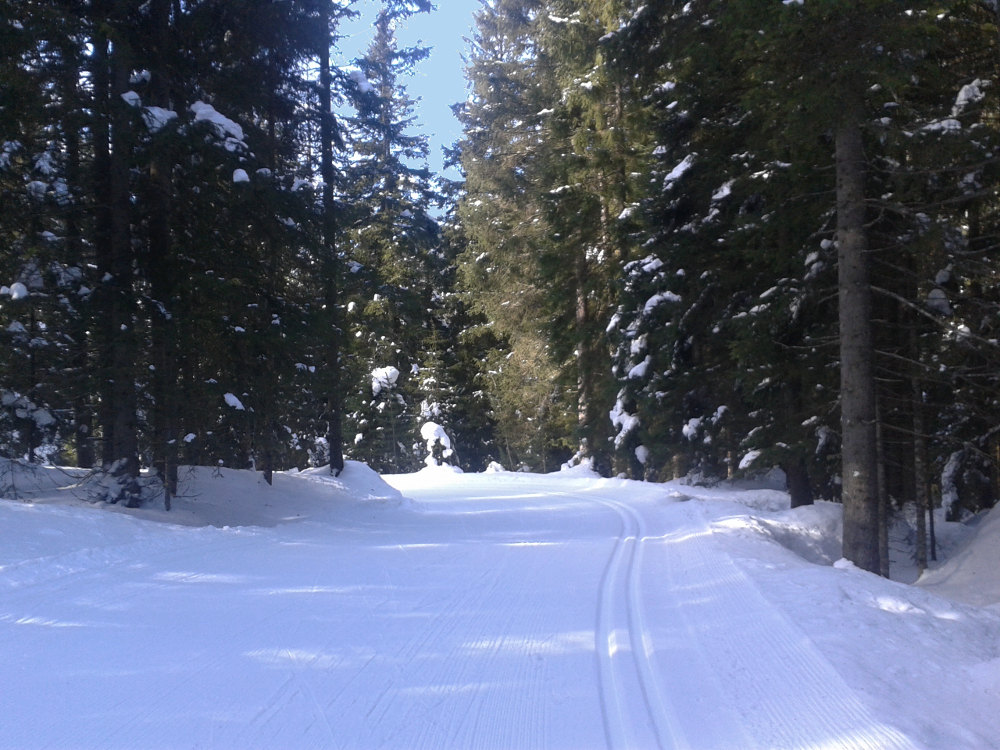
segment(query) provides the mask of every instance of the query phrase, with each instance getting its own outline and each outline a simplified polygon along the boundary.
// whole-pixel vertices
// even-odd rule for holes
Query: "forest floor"
[[[789,511],[785,492],[606,480],[579,469],[548,475],[502,473],[463,475],[440,469],[384,479],[352,462],[339,480],[318,471],[277,474],[272,488],[250,471],[187,469],[173,510],[128,510],[87,502],[87,486],[72,472],[8,466],[0,513],[0,735],[1,748],[403,748],[407,750],[458,748],[662,748],[856,749],[909,748],[1000,748],[1000,513],[991,512],[973,530],[940,528],[942,539],[970,537],[917,586],[886,580],[839,562],[840,507],[826,502]]]

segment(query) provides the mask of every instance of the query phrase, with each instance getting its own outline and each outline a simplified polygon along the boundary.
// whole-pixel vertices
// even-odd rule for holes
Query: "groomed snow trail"
[[[680,749],[723,748],[866,750],[915,747],[902,734],[878,720],[804,634],[763,595],[713,538],[712,528],[697,503],[672,500],[662,487],[586,479],[506,475],[443,476],[437,486],[415,477],[390,478],[417,506],[277,526],[236,529],[170,527],[106,513],[104,531],[87,545],[0,567],[0,748],[403,748],[417,750],[456,748]],[[46,532],[57,538],[99,511],[76,509],[46,515]]]

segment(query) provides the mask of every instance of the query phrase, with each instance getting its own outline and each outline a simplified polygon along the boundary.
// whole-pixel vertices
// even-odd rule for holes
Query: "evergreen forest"
[[[445,0],[382,0],[364,55],[347,61],[340,49],[342,25],[359,12],[349,0],[1,0],[0,28],[0,457],[94,469],[95,502],[166,505],[183,490],[179,465],[221,466],[272,472],[358,460],[383,473],[409,473],[430,464],[545,472],[584,462],[605,476],[709,483],[754,478],[781,467],[795,507],[820,498],[844,503],[844,556],[866,570],[888,574],[887,523],[896,512],[915,515],[919,565],[934,555],[933,507],[955,518],[993,506],[1000,492],[1000,6],[990,0],[481,0],[467,48],[468,98],[452,107],[464,133],[446,154],[461,180],[435,175],[407,82],[432,50],[400,44],[396,31],[415,14],[447,12]]]

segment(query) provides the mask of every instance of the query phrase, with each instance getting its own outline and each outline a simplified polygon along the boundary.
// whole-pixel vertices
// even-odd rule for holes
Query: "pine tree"
[[[415,122],[414,103],[402,82],[429,53],[426,47],[400,48],[394,31],[399,23],[415,13],[431,10],[429,3],[386,3],[376,17],[372,42],[353,73],[353,95],[358,115],[346,123],[352,159],[344,164],[345,196],[351,207],[345,217],[345,241],[352,272],[346,276],[347,323],[353,333],[347,352],[350,380],[358,385],[348,400],[347,421],[357,435],[353,446],[346,446],[349,456],[365,460],[378,470],[405,471],[420,466],[420,403],[423,399],[416,377],[434,309],[434,270],[439,252],[440,230],[430,211],[439,200],[426,164],[428,149],[426,136],[411,133]]]
[[[544,7],[542,2],[502,1],[484,5],[476,15],[476,28],[467,73],[473,87],[469,101],[454,108],[464,127],[464,137],[457,145],[466,179],[458,214],[468,241],[460,263],[459,283],[496,331],[502,346],[491,354],[483,379],[497,422],[504,461],[510,467],[550,468],[569,459],[578,446],[578,387],[566,365],[566,352],[558,360],[549,341],[551,307],[541,262],[554,231],[549,224],[549,191],[559,186],[553,183],[550,155],[565,144],[551,144],[544,122],[560,99],[549,57],[539,43]]]
[[[176,490],[176,465],[180,460],[258,466],[267,472],[304,460],[318,435],[330,436],[331,426],[319,424],[328,403],[313,355],[330,342],[322,333],[323,302],[337,274],[321,261],[332,256],[331,201],[317,196],[319,142],[333,139],[332,117],[312,117],[321,106],[309,64],[329,51],[332,30],[349,9],[320,0],[266,4],[105,2],[4,6],[3,32],[16,54],[3,62],[12,106],[2,108],[2,188],[27,211],[0,217],[5,244],[0,263],[17,298],[4,306],[12,345],[28,366],[0,372],[5,403],[13,420],[3,424],[5,452],[33,457],[62,449],[85,466],[99,461],[112,476],[99,482],[106,500],[140,503],[139,459],[157,467],[168,497]],[[327,113],[339,82],[326,81]],[[241,399],[242,411],[227,404],[226,396]]]

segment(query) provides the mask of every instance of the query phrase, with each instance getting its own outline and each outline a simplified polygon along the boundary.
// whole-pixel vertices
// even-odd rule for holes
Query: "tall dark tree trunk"
[[[130,115],[122,95],[129,91],[130,53],[127,42],[118,37],[113,44],[110,107],[112,118],[112,149],[110,166],[111,262],[112,318],[115,324],[113,361],[114,423],[113,460],[120,465],[118,475],[125,480],[122,501],[131,507],[139,502],[137,482],[139,472],[135,377],[138,349],[135,328],[135,310],[133,286],[133,254],[131,244],[131,208],[129,182],[129,168],[125,156],[129,149]],[[123,3],[118,2],[116,9],[117,20],[124,21]]]
[[[328,4],[324,3],[321,15],[321,48],[317,50],[320,65],[319,80],[321,154],[321,175],[324,183],[323,194],[323,259],[326,350],[325,354],[327,386],[326,403],[327,436],[330,472],[337,477],[344,469],[342,422],[343,400],[341,390],[341,367],[340,363],[341,333],[338,305],[339,263],[336,247],[338,226],[334,196],[334,173],[333,150],[335,141],[338,137],[331,105],[330,24]]]
[[[36,450],[39,446],[39,437],[37,424],[30,414],[26,420],[28,436],[28,447],[27,458],[29,463],[34,464],[37,460]],[[28,345],[29,379],[28,400],[32,402],[36,401],[36,384],[38,383],[36,354],[34,346]],[[37,335],[37,328],[35,308],[32,304],[29,310],[29,341],[34,340]]]
[[[922,388],[918,379],[912,378],[913,444],[914,492],[914,501],[916,508],[916,560],[919,573],[923,573],[927,568],[928,557],[926,520],[928,507],[928,491],[926,457],[926,446]]]
[[[880,573],[885,578],[890,578],[889,539],[889,520],[890,509],[886,469],[886,462],[884,446],[884,435],[882,423],[882,408],[877,404],[876,409],[877,473],[878,493],[879,539]]]
[[[589,344],[585,339],[588,325],[588,310],[586,294],[586,285],[588,273],[588,263],[582,249],[575,262],[575,311],[577,378],[578,386],[578,427],[584,435],[591,420],[592,394],[588,352]],[[588,446],[588,451],[594,446]]]
[[[869,247],[865,219],[865,163],[863,134],[858,123],[861,118],[851,118],[839,127],[836,137],[836,177],[841,379],[843,505],[844,509],[843,556],[861,568],[876,573],[880,572],[876,430],[876,388],[871,320],[871,296]]]
[[[94,171],[93,180],[96,199],[95,220],[95,257],[99,279],[94,295],[92,309],[98,334],[97,361],[98,389],[100,396],[97,415],[101,430],[101,464],[106,470],[113,463],[114,443],[114,395],[112,367],[115,336],[112,291],[109,281],[112,266],[111,225],[111,151],[109,39],[106,34],[105,24],[97,24],[92,43],[93,47],[91,74],[93,84],[94,114],[93,125]],[[106,17],[107,3],[95,3],[95,16]]]
[[[937,561],[937,555],[936,534],[934,514],[934,497],[928,492],[927,496],[928,504],[928,522],[929,544],[929,555],[931,561]],[[926,463],[925,468],[926,471]]]
[[[135,381],[135,365],[138,351],[134,328],[133,255],[131,245],[129,173],[125,155],[129,151],[130,113],[121,95],[129,90],[130,69],[128,44],[119,33],[110,53],[108,38],[102,30],[95,33],[94,72],[95,106],[95,173],[99,206],[96,237],[98,273],[102,275],[96,313],[101,320],[102,402],[100,411],[103,433],[102,464],[116,475],[120,491],[111,500],[132,506],[139,502],[138,483],[139,470]],[[112,28],[122,29],[126,9],[120,0],[99,3],[94,12]]]
[[[66,147],[66,178],[70,196],[70,203],[66,212],[66,244],[68,263],[83,265],[85,249],[80,223],[82,178],[81,161],[81,133],[83,126],[78,88],[80,77],[80,50],[68,41],[62,52],[65,64],[62,75],[62,97],[65,109],[61,119]],[[94,465],[94,449],[92,436],[91,385],[89,374],[89,344],[88,302],[82,299],[74,304],[78,309],[71,322],[72,353],[70,358],[73,375],[71,383],[75,450],[77,467],[90,468]]]
[[[169,155],[154,147],[149,167],[150,195],[148,274],[153,302],[151,313],[151,357],[154,365],[153,380],[153,460],[163,482],[165,510],[170,510],[172,496],[176,494],[177,460],[176,398],[177,370],[173,306],[174,279],[171,217],[171,199],[172,187]],[[169,58],[170,34],[170,0],[152,0],[151,6],[154,28],[150,97],[152,105],[166,109],[171,109]]]
[[[272,432],[269,424],[265,424],[265,428],[261,437],[262,443],[262,449],[260,453],[260,467],[265,481],[269,486],[273,486],[274,458]]]
[[[813,504],[814,499],[804,458],[798,457],[789,460],[782,464],[781,468],[785,472],[792,508]]]

